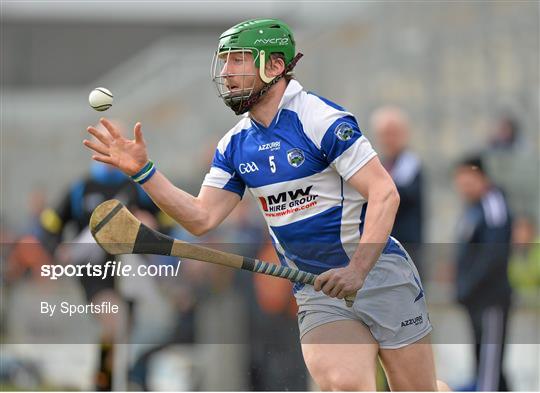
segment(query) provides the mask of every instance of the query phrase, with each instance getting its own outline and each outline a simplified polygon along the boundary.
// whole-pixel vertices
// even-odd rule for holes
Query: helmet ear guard
[[[264,83],[269,83],[277,77],[268,77],[265,72],[266,60],[266,55],[265,50],[261,50],[260,52],[259,65],[259,75],[261,79]]]

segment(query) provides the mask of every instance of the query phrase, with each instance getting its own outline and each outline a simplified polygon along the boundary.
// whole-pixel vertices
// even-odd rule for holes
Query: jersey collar
[[[255,127],[259,129],[264,130],[272,129],[279,120],[280,115],[283,108],[298,94],[303,91],[303,88],[299,82],[293,79],[291,79],[288,84],[286,89],[282,97],[278,106],[278,111],[271,124],[267,128],[260,124],[252,118],[250,118],[251,122]],[[244,117],[249,117],[249,112],[245,114],[244,113]]]
[[[299,82],[292,78],[289,82],[287,87],[281,99],[279,106],[278,105],[278,110],[280,110],[290,102],[292,98],[293,98],[300,93],[303,89],[303,88]]]
[[[297,81],[295,79],[291,79],[288,84],[286,89],[282,97],[278,106],[278,111],[280,110],[290,102],[292,98],[299,94],[303,89],[302,85]],[[245,118],[249,117],[251,113],[247,112],[242,116]]]

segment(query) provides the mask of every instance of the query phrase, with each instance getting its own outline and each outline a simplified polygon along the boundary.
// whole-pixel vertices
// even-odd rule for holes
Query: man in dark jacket
[[[508,390],[502,367],[507,320],[510,307],[511,290],[508,279],[507,270],[510,251],[511,229],[511,218],[507,202],[502,191],[493,185],[485,171],[480,157],[469,157],[457,163],[454,174],[455,185],[466,205],[458,226],[457,283],[457,300],[467,309],[474,332],[477,365],[476,388],[480,391]]]

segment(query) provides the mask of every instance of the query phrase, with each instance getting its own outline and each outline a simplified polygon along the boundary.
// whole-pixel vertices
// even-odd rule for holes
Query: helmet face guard
[[[248,72],[246,65],[249,60],[255,63],[259,55],[259,51],[255,48],[230,48],[224,51],[216,51],[212,61],[211,74],[212,80],[216,87],[218,95],[225,103],[229,107],[237,114],[241,114],[247,112],[246,104],[254,94],[257,73],[252,71],[254,67],[249,67],[251,72]],[[237,66],[234,73],[229,71],[229,63],[241,61],[241,65]]]

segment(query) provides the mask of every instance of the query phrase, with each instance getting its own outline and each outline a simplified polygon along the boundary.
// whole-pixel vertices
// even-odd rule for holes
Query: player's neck
[[[282,79],[269,89],[269,90],[261,99],[258,103],[253,106],[250,111],[250,117],[265,127],[269,127],[278,112],[278,107],[280,102],[287,87],[287,81]]]

